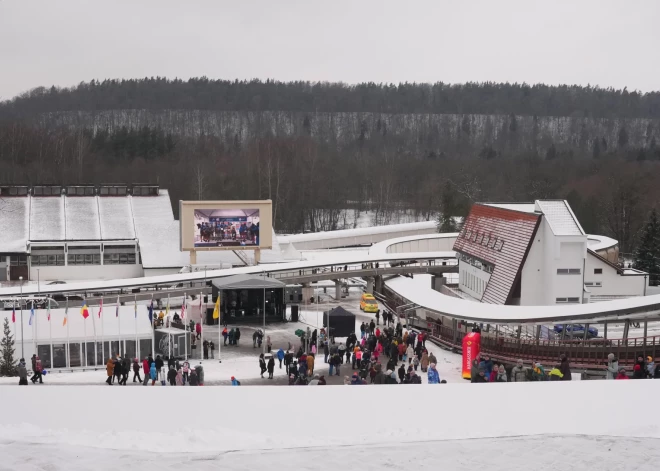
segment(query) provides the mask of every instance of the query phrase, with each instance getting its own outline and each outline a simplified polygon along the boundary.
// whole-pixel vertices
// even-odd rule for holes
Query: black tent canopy
[[[352,333],[355,333],[355,323],[356,315],[339,306],[323,313],[323,326],[328,327],[328,316],[330,321],[329,335],[332,337],[346,337]]]

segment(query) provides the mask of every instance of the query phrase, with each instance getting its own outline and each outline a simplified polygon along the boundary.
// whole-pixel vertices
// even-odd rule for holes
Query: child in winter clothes
[[[412,363],[415,371],[417,371],[420,363],[418,356],[413,354],[412,359]]]
[[[156,384],[155,383],[157,379],[157,371],[156,367],[155,362],[151,364],[150,369],[150,377],[152,381],[152,386]]]
[[[499,365],[495,379],[495,382],[508,382],[508,379],[506,371],[504,365],[500,364],[502,365]]]
[[[175,384],[178,386],[182,386],[183,384],[183,379],[181,369],[178,369],[176,373]]]
[[[615,379],[618,380],[628,380],[629,378],[626,373],[626,372],[625,368],[621,368],[620,367],[619,372]]]
[[[176,381],[177,373],[173,366],[170,366],[168,373],[168,379],[170,386],[174,386],[176,385]]]
[[[190,367],[189,362],[185,361],[183,364],[182,369],[182,377],[183,385],[187,385],[190,369]]]

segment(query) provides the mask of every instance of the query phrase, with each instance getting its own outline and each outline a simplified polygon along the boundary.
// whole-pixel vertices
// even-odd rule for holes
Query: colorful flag
[[[102,312],[103,306],[103,297],[100,302],[99,310],[98,311],[98,316],[100,320]]]
[[[148,309],[148,316],[151,324],[153,324],[153,309],[154,311],[153,302],[153,297],[150,304],[150,305]]]
[[[184,296],[181,311],[181,317],[182,321],[185,317],[186,303],[186,297],[184,292]]]
[[[166,310],[166,316],[169,316],[170,312],[170,298],[168,293],[168,296]]]
[[[81,308],[81,314],[84,319],[87,319],[89,316],[89,309],[86,303],[86,301]]]
[[[47,319],[50,323],[51,317],[51,310],[50,305],[50,301],[49,299],[47,311],[48,315],[47,314]]]
[[[29,324],[31,327],[33,319],[35,314],[34,309],[34,302],[32,302],[30,318],[29,320]]]
[[[214,309],[213,314],[213,319],[219,319],[220,299],[220,294],[218,294]]]
[[[119,313],[119,307],[120,305],[119,296],[117,297],[116,312],[116,316],[118,319]]]
[[[65,308],[65,309],[63,321],[63,326],[66,326],[67,322],[68,312],[68,307]]]
[[[14,323],[16,322],[15,307],[13,307],[12,312],[12,322]]]

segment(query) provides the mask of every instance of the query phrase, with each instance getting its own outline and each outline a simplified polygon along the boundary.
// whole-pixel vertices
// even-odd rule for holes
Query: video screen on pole
[[[238,209],[194,209],[194,248],[224,247],[258,247],[260,243],[260,210],[256,208]]]

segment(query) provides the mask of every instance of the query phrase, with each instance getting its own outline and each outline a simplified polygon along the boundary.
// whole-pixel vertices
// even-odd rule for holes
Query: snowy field
[[[350,386],[305,387],[175,388],[117,388],[64,386],[56,388],[2,388],[3,410],[0,421],[0,470],[113,470],[124,466],[142,470],[183,469],[232,469],[311,470],[357,468],[361,470],[405,469],[490,470],[656,469],[660,454],[660,426],[655,414],[640,414],[625,398],[655,398],[660,392],[660,382],[652,381],[600,381],[559,383],[509,383],[480,386],[459,384],[386,387],[354,389]]]

